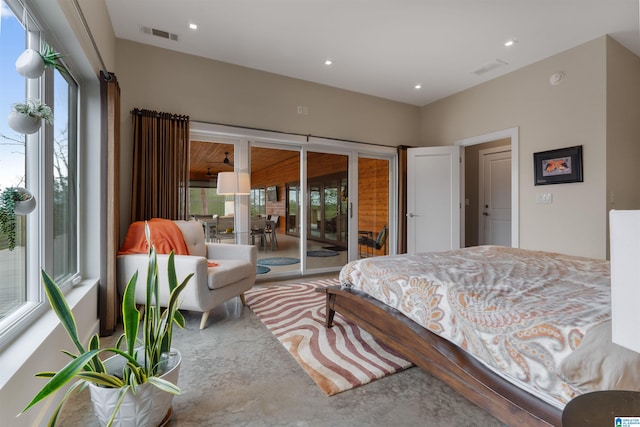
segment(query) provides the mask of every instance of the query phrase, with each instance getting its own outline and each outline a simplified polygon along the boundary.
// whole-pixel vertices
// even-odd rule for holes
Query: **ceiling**
[[[607,34],[640,56],[639,0],[267,0],[105,0],[116,36],[121,38],[388,99],[421,106]],[[144,32],[144,27],[177,35],[177,41]],[[511,48],[503,45],[510,38],[518,40]],[[197,30],[188,29],[190,23],[197,24]],[[326,58],[334,62],[329,66],[323,64]]]
[[[192,181],[208,182],[213,183],[217,182],[217,176],[218,172],[229,172],[234,171],[233,165],[234,159],[234,144],[217,143],[197,141],[192,140],[190,143],[190,163],[189,167],[190,179]],[[299,152],[288,150],[278,150],[256,147],[251,147],[251,173],[252,175],[264,169],[268,169],[283,163],[292,158],[299,157]],[[224,162],[225,157],[229,158],[229,163]]]

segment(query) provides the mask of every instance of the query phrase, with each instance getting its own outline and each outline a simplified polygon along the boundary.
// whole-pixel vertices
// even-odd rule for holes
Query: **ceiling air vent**
[[[143,33],[148,34],[166,39],[174,41],[178,41],[178,35],[176,34],[170,33],[166,31],[160,30],[154,28],[146,27],[143,26],[142,29]]]
[[[508,62],[505,61],[500,59],[496,59],[495,61],[485,64],[478,68],[473,71],[474,74],[478,75],[482,75],[488,72],[505,65],[508,65]]]

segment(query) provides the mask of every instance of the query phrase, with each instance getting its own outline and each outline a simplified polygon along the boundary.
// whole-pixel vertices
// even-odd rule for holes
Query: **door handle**
[[[490,216],[490,214],[486,212],[483,212],[483,215],[486,216]]]
[[[407,213],[409,214],[406,214],[406,216],[411,218],[416,217],[420,216],[419,215],[411,213]]]

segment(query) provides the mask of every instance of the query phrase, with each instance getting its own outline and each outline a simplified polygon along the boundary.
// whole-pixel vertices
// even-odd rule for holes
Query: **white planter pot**
[[[46,68],[43,60],[38,51],[31,49],[26,49],[18,58],[16,61],[16,71],[21,75],[27,78],[37,78],[41,76]]]
[[[11,128],[15,131],[24,134],[32,134],[38,131],[40,128],[42,120],[40,117],[34,117],[15,111],[11,111],[8,117],[8,123]]]
[[[135,395],[129,390],[125,396],[112,425],[116,427],[156,427],[170,421],[172,403],[174,395],[160,390],[148,382],[139,386]],[[105,388],[90,384],[89,388],[95,414],[101,426],[106,426],[113,413],[117,400],[119,389]],[[172,383],[177,385],[181,360],[181,355],[179,351],[172,349],[169,361],[169,370],[160,377]],[[121,371],[124,358],[115,355],[104,362],[108,372],[114,372]]]
[[[18,190],[22,193],[27,194],[31,197],[29,199],[21,201],[15,201],[14,211],[16,215],[26,215],[30,213],[35,209],[36,205],[36,200],[34,196],[27,190],[23,188],[19,187]]]

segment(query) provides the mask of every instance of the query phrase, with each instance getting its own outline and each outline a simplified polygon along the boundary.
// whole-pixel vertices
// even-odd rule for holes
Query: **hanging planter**
[[[51,108],[37,100],[30,99],[25,103],[19,103],[13,104],[13,108],[8,117],[8,125],[15,131],[24,134],[32,134],[36,132],[40,129],[43,119],[46,123],[53,124],[53,114]]]
[[[36,204],[36,200],[32,193],[25,189],[20,187],[8,187],[0,193],[0,229],[6,237],[8,241],[8,246],[9,250],[13,250],[16,244],[17,220],[16,215],[25,215],[31,213],[35,208]]]
[[[46,68],[53,68],[58,70],[63,73],[67,73],[67,69],[59,61],[63,56],[48,45],[46,43],[42,52],[28,48],[20,55],[16,61],[16,71],[25,78],[38,78],[43,74]]]
[[[16,215],[27,215],[34,211],[36,204],[36,200],[32,193],[25,189],[21,187],[16,187],[17,191],[22,195],[15,200],[14,211]]]

